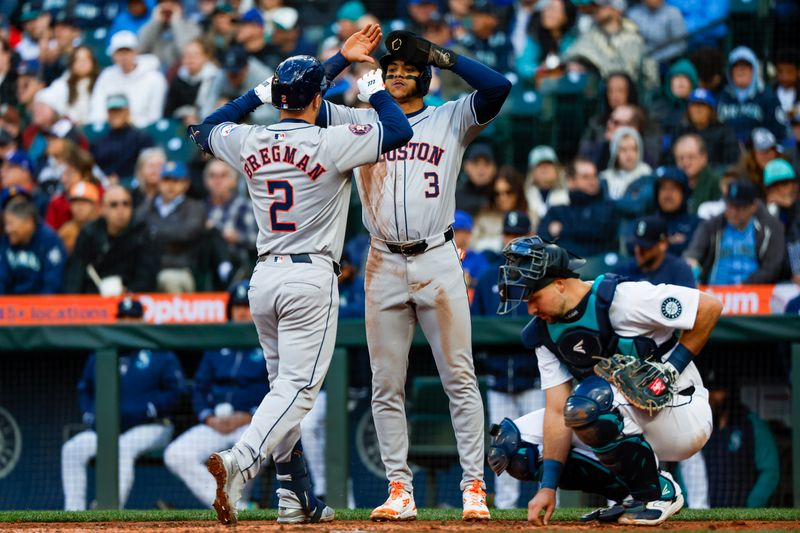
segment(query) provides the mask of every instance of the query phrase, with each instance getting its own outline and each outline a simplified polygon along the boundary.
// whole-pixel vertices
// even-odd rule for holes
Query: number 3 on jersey
[[[439,177],[436,172],[425,172],[424,177],[428,182],[428,188],[425,192],[425,198],[436,198],[440,195]]]
[[[283,201],[274,200],[269,209],[271,229],[274,232],[292,232],[296,230],[296,226],[294,222],[279,222],[278,217],[281,212],[288,212],[293,207],[294,201],[294,193],[292,185],[288,181],[282,180],[274,180],[266,182],[268,194],[273,194],[282,190],[284,197]]]

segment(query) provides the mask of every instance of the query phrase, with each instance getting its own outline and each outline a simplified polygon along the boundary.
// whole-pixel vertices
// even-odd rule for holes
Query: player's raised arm
[[[464,56],[459,56],[450,50],[434,44],[427,40],[407,31],[393,31],[386,38],[387,47],[392,55],[413,64],[425,64],[451,70],[460,76],[477,91],[473,101],[474,108],[478,124],[485,124],[497,115],[510,92],[512,85],[503,75],[480,63]]]
[[[413,131],[407,118],[395,101],[386,90],[382,77],[382,71],[379,69],[370,71],[358,80],[359,93],[358,98],[363,101],[369,102],[378,114],[378,118],[383,128],[383,136],[381,146],[381,154],[403,146],[413,137]]]
[[[374,63],[374,59],[371,56],[372,52],[376,49],[380,42],[382,36],[381,27],[377,24],[369,24],[360,31],[350,36],[342,46],[341,50],[322,64],[325,71],[327,80],[332,83],[338,75],[352,63],[357,62],[367,62]]]

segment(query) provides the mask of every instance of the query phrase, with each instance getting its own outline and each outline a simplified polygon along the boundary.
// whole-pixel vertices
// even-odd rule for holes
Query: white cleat
[[[276,490],[279,498],[277,523],[295,524],[312,522],[312,518],[303,509],[299,499],[293,491],[280,488]],[[319,522],[329,522],[334,520],[335,516],[334,510],[325,504]]]
[[[211,455],[208,461],[207,468],[216,481],[216,498],[213,504],[218,520],[225,525],[232,525],[237,523],[237,505],[240,500],[245,481],[240,469],[231,451],[226,450]]]
[[[466,521],[481,521],[490,519],[490,513],[486,503],[486,495],[481,480],[473,480],[463,493],[463,508],[462,519]]]
[[[370,516],[370,520],[375,521],[407,521],[416,520],[417,516],[417,511],[413,496],[410,492],[406,491],[402,483],[398,481],[391,481],[389,488],[389,496],[385,503],[373,510]]]

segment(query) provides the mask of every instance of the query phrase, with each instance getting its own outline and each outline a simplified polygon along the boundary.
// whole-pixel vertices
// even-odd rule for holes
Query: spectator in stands
[[[125,7],[120,10],[115,17],[108,32],[108,37],[110,38],[120,31],[129,31],[138,35],[141,29],[147,22],[150,18],[150,8],[148,4],[145,0],[127,0]]]
[[[24,130],[22,136],[22,145],[32,160],[38,165],[40,158],[45,154],[46,144],[46,132],[50,131],[55,123],[59,121],[65,109],[61,108],[54,92],[49,87],[38,91],[34,97],[30,124]]]
[[[728,85],[719,96],[718,111],[719,120],[732,126],[740,142],[746,143],[753,128],[764,127],[771,131],[779,143],[788,136],[788,121],[776,96],[769,90],[765,90],[761,76],[759,62],[753,51],[746,47],[740,45],[729,53],[727,73]]]
[[[81,141],[79,130],[67,119],[61,119],[54,124],[50,130],[45,132],[46,143],[46,151],[39,159],[39,169],[37,177],[40,187],[46,194],[51,195],[60,189],[60,179],[63,174],[66,160],[73,151],[78,149]]]
[[[104,192],[100,218],[85,225],[78,236],[73,253],[68,262],[64,284],[64,293],[98,293],[99,289],[88,272],[91,267],[101,280],[116,277],[120,279],[120,285],[124,292],[153,292],[156,288],[156,275],[160,266],[160,251],[144,221],[133,218],[132,196],[129,190],[119,185],[112,185]]]
[[[447,10],[440,19],[444,24],[452,30],[452,35],[456,40],[460,40],[467,34],[470,23],[470,15],[473,4],[473,0],[447,0]],[[523,28],[523,33],[528,27],[528,21],[526,21]],[[519,48],[520,54],[524,44]],[[518,51],[515,45],[515,53]],[[533,11],[530,8],[529,13]],[[436,19],[435,15],[432,20]]]
[[[603,195],[595,164],[589,159],[578,157],[569,165],[566,175],[566,183],[569,191],[570,205],[552,206],[540,223],[538,233],[542,238],[550,241],[558,239],[559,245],[583,257],[588,257],[615,250],[617,245],[619,218],[614,203]],[[603,223],[597,224],[600,219]]]
[[[32,174],[32,164],[23,150],[13,149],[6,149],[0,169],[0,189],[4,192],[14,188],[24,192],[33,201],[41,216],[45,213],[49,199],[47,195],[41,192]],[[0,151],[4,150],[2,144],[9,141],[7,134],[0,130]]]
[[[453,224],[454,236],[453,240],[460,255],[466,284],[470,291],[475,289],[479,277],[485,269],[489,266],[486,257],[482,254],[477,252],[471,247],[473,227],[473,219],[468,213],[456,209]]]
[[[798,200],[799,185],[794,167],[786,161],[781,159],[777,159],[768,163],[765,170],[766,203],[769,213],[780,221],[784,228],[787,246],[787,253],[785,271],[794,282],[800,284],[800,204]]]
[[[644,150],[642,138],[636,129],[622,126],[616,129],[611,141],[609,167],[600,174],[600,178],[605,186],[608,197],[612,200],[616,200],[623,196],[628,187],[635,181],[643,176],[648,175],[652,172],[652,168],[643,161],[644,155]]]
[[[164,166],[158,188],[159,192],[157,196],[140,207],[141,214],[162,251],[161,266],[157,276],[158,290],[172,293],[193,292],[196,287],[192,269],[196,264],[196,256],[201,236],[205,230],[206,208],[202,201],[186,197],[190,182],[185,163],[169,160]]]
[[[705,459],[708,479],[709,502],[712,507],[740,507],[761,508],[768,507],[769,501],[779,482],[781,468],[777,446],[767,423],[741,402],[741,389],[733,377],[726,379],[715,376],[721,371],[712,370],[703,380],[709,391],[709,402],[712,408],[714,427],[710,438],[702,450]]]
[[[353,253],[353,248],[349,242],[344,248],[340,265],[341,269],[341,273],[338,279],[338,286],[340,303],[339,306],[339,318],[359,318],[363,319],[365,314],[365,301],[364,278],[360,271],[360,263]]]
[[[783,149],[778,143],[774,135],[768,129],[759,127],[753,129],[746,145],[746,149],[742,155],[740,165],[744,170],[748,179],[759,186],[761,192],[763,192],[764,182],[764,172],[767,164],[771,161],[782,157]]]
[[[205,30],[202,38],[209,50],[212,52],[215,59],[221,61],[224,52],[235,42],[236,34],[235,13],[230,5],[224,2],[218,2],[211,14],[209,27]]]
[[[94,161],[91,154],[73,145],[65,154],[63,171],[60,179],[61,183],[61,192],[51,198],[46,210],[45,221],[53,229],[57,230],[72,217],[68,193],[74,185],[81,181],[93,182],[92,169]]]
[[[21,132],[21,121],[20,112],[12,104],[0,103],[0,128],[10,134],[10,137],[14,140],[15,146]]]
[[[197,24],[186,17],[180,0],[159,0],[153,9],[151,18],[141,27],[139,34],[140,39],[139,52],[143,54],[152,54],[156,56],[164,69],[168,69],[180,60],[184,47],[192,40],[200,36],[201,30]]]
[[[28,124],[33,111],[34,99],[36,94],[46,87],[40,75],[40,67],[37,60],[32,60],[28,61],[21,61],[17,68],[16,74],[17,92],[16,97],[19,110],[22,117],[21,124]]]
[[[121,181],[126,182],[133,178],[137,159],[142,150],[153,146],[153,140],[148,134],[133,125],[129,100],[124,94],[113,94],[108,96],[106,103],[109,129],[107,133],[97,138],[91,145],[91,151],[97,163],[111,182],[116,183]]]
[[[643,138],[644,156],[645,162],[654,164],[658,159],[661,140],[659,135],[654,135],[652,131],[647,131],[648,126],[645,114],[640,107],[626,104],[615,108],[608,119],[603,137],[593,142],[586,142],[582,141],[579,147],[579,155],[591,159],[599,169],[605,169],[609,167],[611,143],[615,132],[619,127],[630,127],[636,129]]]
[[[258,61],[264,66],[276,67],[278,63],[276,60],[279,56],[271,54],[271,50],[265,41],[264,20],[258,9],[252,8],[244,13],[237,21],[236,43],[245,50],[249,59]]]
[[[704,222],[698,227],[684,257],[693,268],[701,283],[713,285],[729,285],[775,283],[781,273],[785,252],[784,230],[779,221],[770,215],[764,206],[758,200],[758,188],[749,180],[735,181],[728,188],[725,213]]]
[[[56,233],[41,221],[38,207],[23,194],[8,201],[3,210],[4,233],[0,243],[0,294],[55,294],[61,292],[66,254],[63,244]]]
[[[679,40],[680,37],[687,36],[686,24],[680,10],[673,6],[666,4],[664,0],[644,0],[643,2],[630,8],[627,12],[627,17],[637,25],[649,51],[657,50],[652,55],[653,59],[662,64],[666,64],[685,54],[687,44],[685,40]]]
[[[655,62],[645,57],[646,46],[635,24],[622,16],[626,6],[625,0],[596,0],[597,8],[594,15],[594,23],[588,31],[582,34],[566,54],[566,59],[569,60],[580,57],[587,59],[593,64],[604,78],[614,71],[624,71],[635,81],[641,81],[647,87],[652,89],[658,86],[658,74]]]
[[[776,52],[774,62],[776,70],[776,82],[773,88],[776,95],[784,112],[789,118],[793,117],[796,105],[800,99],[800,55],[796,49],[792,49],[784,48]]]
[[[670,254],[680,257],[687,247],[700,221],[697,216],[689,212],[688,205],[691,194],[688,178],[684,172],[675,166],[658,167],[655,174],[654,190],[658,217],[665,221],[667,228],[668,241]]]
[[[367,14],[366,9],[360,0],[350,0],[341,4],[337,10],[335,16],[335,22],[331,25],[335,34],[325,39],[319,49],[321,50],[332,48],[338,49],[344,41],[359,30],[359,19]],[[411,5],[408,10],[412,10]]]
[[[440,14],[441,3],[436,0],[406,0],[408,19],[400,22],[405,26],[405,29],[413,32],[419,34],[426,24]],[[340,39],[345,40],[349,36],[343,35],[339,35]],[[467,37],[466,33],[463,37]]]
[[[719,121],[716,114],[717,103],[715,98],[709,90],[702,88],[698,88],[693,90],[689,96],[685,117],[679,129],[677,137],[687,134],[697,134],[702,138],[706,147],[709,165],[719,167],[732,164],[738,162],[741,152],[735,132],[730,126]],[[668,161],[674,160],[671,149],[665,155]]]
[[[698,77],[694,66],[686,59],[679,59],[669,69],[662,92],[651,105],[650,119],[660,125],[662,132],[661,152],[666,151],[677,137],[678,132],[685,115],[689,97],[692,91],[698,84]]]
[[[663,219],[657,216],[650,216],[639,219],[634,225],[633,235],[627,236],[633,244],[634,250],[634,257],[620,263],[613,269],[614,273],[624,276],[633,281],[647,281],[655,285],[663,283],[695,288],[696,284],[690,267],[684,260],[668,251],[669,245],[667,225]]]
[[[478,251],[490,250],[499,253],[502,249],[502,226],[506,214],[513,211],[528,212],[528,205],[525,197],[523,179],[521,175],[510,165],[506,165],[500,168],[492,184],[492,196],[488,205],[479,211],[474,220],[473,248]]]
[[[519,0],[514,3],[514,10],[509,21],[509,36],[513,46],[515,56],[518,57],[522,55],[528,42],[528,31],[531,26],[532,18],[537,10],[537,0]],[[466,6],[463,12],[462,18],[467,15],[469,10],[469,4],[468,0],[461,0],[460,3]],[[449,3],[450,10],[449,17],[454,13],[453,4],[457,2],[451,0]]]
[[[192,397],[194,410],[199,423],[177,437],[164,451],[164,462],[168,469],[181,480],[204,507],[210,507],[215,500],[216,486],[214,479],[207,471],[206,462],[211,453],[235,443],[249,426],[253,414],[270,389],[264,355],[261,348],[245,349],[222,348],[206,351],[194,376]],[[248,296],[248,281],[243,281],[230,289],[228,304],[228,322],[246,324],[252,322]],[[243,504],[249,499],[245,497],[239,502]]]
[[[501,73],[506,73],[512,71],[514,62],[512,45],[505,31],[500,25],[500,15],[498,7],[490,0],[475,0],[472,7],[470,31],[460,40],[460,44],[466,48],[472,57],[474,57],[491,68]],[[428,21],[419,21],[420,25]]]
[[[703,138],[696,134],[684,134],[673,145],[674,156],[677,167],[687,175],[691,194],[688,208],[692,212],[696,212],[698,206],[703,202],[717,200],[720,196],[719,179],[709,164],[707,150]]]
[[[276,65],[285,58],[296,55],[316,55],[316,48],[303,38],[301,27],[298,25],[299,19],[298,11],[292,7],[281,7],[273,10],[272,17],[273,29],[270,38],[270,45],[272,49],[276,54],[278,62],[270,64]]]
[[[69,57],[67,69],[62,76],[53,81],[49,88],[53,93],[54,99],[57,103],[57,107],[64,110],[64,116],[77,125],[82,125],[89,122],[91,94],[100,72],[100,68],[92,50],[86,46],[79,46],[74,49]]]
[[[719,181],[720,197],[716,200],[710,200],[700,203],[697,207],[697,215],[702,220],[707,220],[716,216],[724,213],[726,206],[725,198],[729,185],[733,182],[744,178],[744,174],[741,167],[737,165],[730,165],[724,169]]]
[[[525,186],[525,195],[529,206],[528,213],[532,223],[533,232],[538,226],[539,222],[545,215],[549,208],[555,205],[564,205],[569,203],[569,196],[564,181],[563,169],[554,150],[550,146],[540,145],[531,150],[528,157],[528,168]]]
[[[22,35],[15,48],[16,51],[22,61],[39,60],[41,45],[48,43],[49,39],[51,16],[47,11],[42,10],[41,4],[34,2],[27,2],[21,5],[21,9],[19,21],[21,25]]]
[[[16,72],[13,61],[13,51],[5,38],[0,38],[0,102],[7,104],[14,105],[17,103],[17,95]]]
[[[193,39],[183,48],[181,65],[178,69],[176,75],[170,83],[165,103],[164,117],[182,118],[186,121],[193,117],[199,117],[201,104],[205,101],[213,83],[220,69],[211,61],[212,57],[203,40],[199,39]]]
[[[217,75],[212,85],[207,98],[203,103],[201,110],[201,116],[206,116],[219,106],[221,101],[227,101],[235,99],[265,80],[270,78],[273,73],[271,69],[265,66],[255,58],[249,57],[247,51],[239,46],[233,46],[226,50],[222,64],[222,69]],[[261,106],[251,114],[250,118],[254,123],[269,124],[277,121],[277,110],[271,106]]]
[[[487,406],[490,419],[500,420],[506,417],[514,419],[544,407],[544,394],[541,388],[538,367],[534,359],[521,350],[497,347],[475,351],[475,357],[479,375],[487,376]],[[497,254],[495,261],[479,278],[471,306],[471,315],[477,316],[495,317],[500,305],[498,286],[499,265],[504,261],[502,255]],[[495,477],[495,506],[499,509],[508,509],[517,507],[520,493],[520,483],[515,479],[507,475]],[[524,212],[509,212],[504,222],[503,239],[504,246],[515,238],[531,234],[531,224]],[[526,316],[526,311],[519,306],[510,313],[502,316],[510,318]]]
[[[148,451],[161,450],[169,441],[174,430],[169,419],[174,413],[185,387],[182,368],[176,355],[169,351],[154,351],[143,349],[121,351],[119,355],[120,416],[119,457],[119,495],[120,507],[124,508],[134,483],[134,466],[137,458]],[[87,360],[77,389],[83,424],[88,428],[64,442],[61,452],[61,474],[66,511],[82,511],[87,509],[87,465],[97,452],[97,435],[94,428],[96,421],[96,354],[92,353]],[[124,299],[118,305],[117,318],[121,321],[143,322],[144,312],[141,303],[135,300]]]
[[[537,3],[530,22],[531,28],[529,33],[526,37],[524,48],[516,58],[515,69],[518,75],[524,80],[533,81],[539,69],[551,70],[556,66],[562,64],[560,60],[574,43],[577,38],[577,31],[575,27],[577,16],[577,9],[571,0],[542,0]]]
[[[139,45],[137,36],[130,31],[124,30],[115,34],[111,39],[107,52],[114,64],[104,69],[98,78],[92,93],[91,106],[91,122],[102,123],[108,120],[106,105],[109,95],[123,94],[128,98],[133,126],[141,128],[146,127],[161,118],[168,84],[160,71],[160,62],[155,56],[148,54],[138,55],[136,50]]]
[[[604,140],[609,119],[616,108],[625,105],[638,105],[638,94],[636,85],[628,74],[621,72],[612,72],[601,86],[602,97],[599,111],[591,117],[581,138],[580,147],[592,145]]]
[[[81,31],[77,24],[77,20],[64,11],[60,11],[55,17],[51,33],[52,39],[47,46],[40,47],[40,60],[43,70],[43,80],[49,85],[63,74],[69,66],[70,59],[81,38]]]
[[[488,144],[478,142],[473,144],[467,149],[463,164],[463,174],[459,179],[456,194],[456,208],[464,211],[475,217],[479,211],[489,204],[490,198],[493,191],[492,185],[497,172],[497,166],[492,149]]]
[[[449,26],[444,18],[437,16],[425,25],[422,36],[435,44],[451,50],[457,54],[469,53],[460,43],[453,38],[453,29]],[[451,100],[459,97],[472,91],[472,89],[460,76],[449,70],[443,70],[437,69],[436,74],[439,83],[438,94],[443,100]],[[432,86],[431,92],[437,93]],[[463,3],[470,4],[469,0]],[[434,86],[434,80],[431,85]]]
[[[72,255],[78,235],[87,224],[97,219],[99,215],[99,205],[100,195],[99,188],[91,182],[78,182],[72,186],[69,192],[69,197],[71,212],[71,219],[61,226],[57,233],[64,244],[68,256]]]
[[[236,265],[249,265],[248,257],[251,251],[255,249],[258,229],[252,207],[249,200],[244,196],[237,194],[237,186],[238,176],[235,170],[220,160],[212,159],[206,166],[204,170],[204,181],[205,187],[208,192],[207,205],[208,214],[206,224],[207,228],[217,228],[228,247],[231,256],[236,259]]]
[[[162,147],[154,147],[145,149],[141,152],[137,160],[136,165],[135,176],[132,185],[132,192],[134,204],[134,208],[138,208],[142,204],[155,198],[158,193],[158,187],[160,180],[162,170],[166,162],[166,155]]]

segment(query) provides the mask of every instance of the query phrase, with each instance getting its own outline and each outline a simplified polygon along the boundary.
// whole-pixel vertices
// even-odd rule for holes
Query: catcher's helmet
[[[528,299],[529,295],[543,288],[557,278],[576,278],[580,276],[574,271],[584,265],[586,261],[553,243],[546,241],[537,236],[515,238],[504,248],[503,252],[507,263],[499,268],[498,290],[500,295],[500,305],[497,314],[506,314]]]
[[[417,80],[417,91],[420,97],[424,97],[428,92],[432,77],[432,71],[430,65],[417,64],[413,65],[420,70],[420,76],[408,76],[408,78]],[[398,58],[390,53],[386,53],[379,60],[383,75],[384,83],[386,79],[388,67],[393,59],[403,60]]]
[[[330,85],[320,61],[314,57],[306,55],[291,56],[280,63],[276,69],[271,83],[272,103],[275,108],[286,110],[302,110],[310,104],[316,94],[320,93],[324,96]]]

